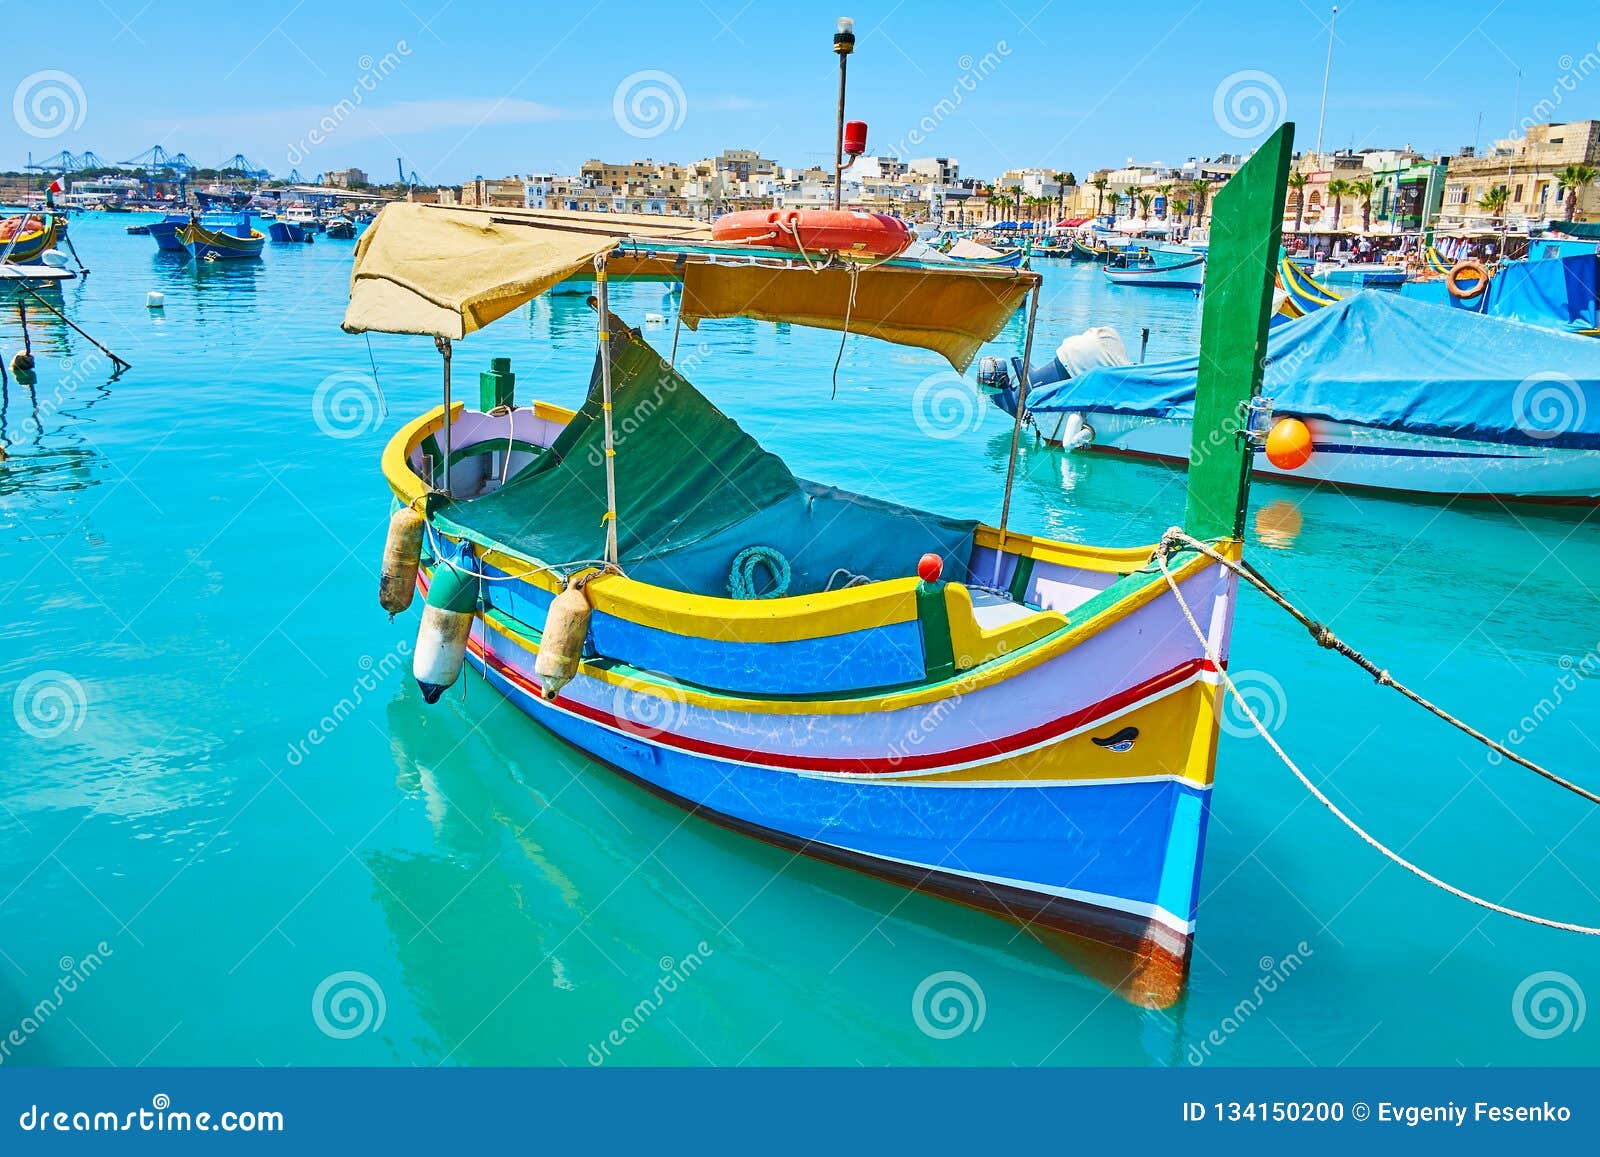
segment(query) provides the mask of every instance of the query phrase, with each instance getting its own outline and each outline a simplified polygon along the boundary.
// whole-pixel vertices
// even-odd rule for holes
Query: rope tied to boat
[[[1184,617],[1226,690],[1232,695],[1248,721],[1304,788],[1345,826],[1375,850],[1420,879],[1471,904],[1528,923],[1587,936],[1600,936],[1600,927],[1560,921],[1517,910],[1476,895],[1440,879],[1385,845],[1351,818],[1311,781],[1265,726],[1231,678],[1180,589],[1168,563],[1173,550],[1179,545],[1196,550],[1249,582],[1305,624],[1314,623],[1249,566],[1229,559],[1175,526],[1164,534],[1154,558]],[[1445,720],[1547,778],[1599,804],[1599,797],[1512,753],[1393,680],[1387,672],[1371,668],[1380,677],[1379,682],[1393,687]],[[1335,643],[1334,649],[1359,657],[1326,629],[1322,628]]]

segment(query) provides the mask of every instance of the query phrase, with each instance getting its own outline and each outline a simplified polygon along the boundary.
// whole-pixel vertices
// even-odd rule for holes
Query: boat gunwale
[[[944,676],[910,682],[893,691],[875,687],[852,693],[822,692],[815,700],[790,694],[768,698],[706,689],[708,707],[773,711],[774,705],[793,702],[796,710],[876,711],[916,705],[966,693],[1025,672],[1073,648],[1158,599],[1168,589],[1149,548],[1112,548],[1105,552],[1130,565],[1127,570],[1105,567],[1121,577],[1066,613],[1041,610],[996,632],[952,618],[954,641],[980,644],[965,655],[968,665]],[[585,588],[596,611],[626,622],[687,637],[743,644],[766,644],[826,638],[918,620],[918,579],[910,575],[857,587],[767,600],[742,600],[683,592],[615,574],[596,573]],[[444,426],[442,405],[400,427],[384,450],[382,467],[398,502],[416,508],[419,502],[431,528],[435,526],[426,499],[436,493],[410,468],[409,459],[425,439]],[[479,560],[548,595],[560,592],[563,583],[549,570],[517,575],[517,571],[546,564],[508,547],[482,547]],[[1096,549],[1007,531],[1003,543],[1014,553],[1072,566]],[[1170,569],[1181,582],[1213,565],[1202,553],[1183,551]],[[1002,538],[998,529],[980,525],[974,537],[975,547],[995,550]],[[558,419],[573,411],[535,402],[535,417]],[[1231,558],[1241,553],[1238,540],[1219,540],[1216,546]],[[537,635],[536,629],[496,608],[494,613]],[[675,675],[669,687],[675,695],[689,692]],[[452,402],[452,421],[466,409],[463,402]],[[967,584],[948,583],[949,588],[971,595]],[[455,543],[463,538],[435,528],[435,532]],[[1023,636],[1012,646],[1011,635]]]

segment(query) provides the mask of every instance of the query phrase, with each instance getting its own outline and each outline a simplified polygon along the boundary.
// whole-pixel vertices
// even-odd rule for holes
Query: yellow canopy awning
[[[458,339],[485,326],[592,264],[595,255],[610,250],[626,237],[706,238],[705,226],[684,218],[530,210],[453,208],[397,202],[385,207],[357,244],[348,307],[342,324],[345,331],[406,333]]]
[[[457,339],[484,326],[568,278],[591,271],[595,255],[609,251],[608,269],[615,278],[647,277],[683,280],[683,320],[693,329],[704,318],[746,317],[850,332],[936,351],[963,372],[980,346],[997,335],[1039,279],[1027,271],[902,260],[858,264],[808,255],[717,245],[702,224],[680,218],[526,210],[473,210],[393,203],[383,211],[358,244],[344,329],[422,334]]]

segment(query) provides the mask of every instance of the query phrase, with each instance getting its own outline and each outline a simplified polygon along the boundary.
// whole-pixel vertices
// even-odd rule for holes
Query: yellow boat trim
[[[818,714],[864,714],[893,711],[959,697],[1018,676],[1054,659],[1152,603],[1166,592],[1166,584],[1157,574],[1150,581],[1081,623],[1066,625],[1032,643],[945,680],[891,692],[875,692],[852,697],[791,699],[761,698],[691,687],[672,679],[654,679],[636,669],[613,663],[581,663],[582,675],[640,694],[720,711],[789,715]],[[485,625],[535,656],[539,648],[531,634],[525,634],[503,616],[482,619]],[[1171,571],[1179,582],[1214,564],[1199,554]],[[1223,544],[1222,554],[1237,557],[1237,544]],[[592,594],[600,580],[596,579],[585,588]],[[591,598],[597,609],[605,609],[597,598]]]
[[[1088,546],[1031,536],[1008,530],[1004,533],[1004,548],[1007,553],[1024,555],[1039,561],[1078,569],[1107,573],[1126,574],[1140,569],[1151,561],[1155,545],[1126,548],[1108,548]],[[980,524],[975,533],[975,545],[995,550],[1001,543],[1001,532],[993,527]]]

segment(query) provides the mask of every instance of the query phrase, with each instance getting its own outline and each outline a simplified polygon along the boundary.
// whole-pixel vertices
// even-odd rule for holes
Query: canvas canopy
[[[1276,412],[1414,433],[1522,445],[1600,449],[1600,342],[1367,290],[1271,331],[1262,394],[1273,399]],[[1198,358],[1100,369],[1030,394],[1027,407],[1034,412],[1111,412],[1188,421],[1193,419]]]
[[[1402,295],[1429,303],[1543,327],[1579,333],[1592,331],[1600,326],[1600,259],[1592,253],[1563,256],[1559,255],[1506,263],[1496,270],[1486,291],[1471,300],[1451,297],[1443,280],[1409,282],[1402,287]]]
[[[980,346],[997,335],[1039,279],[1026,271],[966,268],[947,262],[901,260],[855,263],[796,253],[712,243],[702,225],[679,218],[449,209],[398,203],[387,207],[358,243],[344,328],[350,332],[374,331],[421,334],[458,340],[568,279],[591,272],[594,256],[607,252],[610,276],[682,280],[684,322],[693,329],[702,319],[740,316],[852,332],[937,351],[963,372]]]
[[[592,264],[594,256],[612,249],[626,236],[707,237],[704,227],[686,219],[649,216],[445,208],[421,204],[388,204],[357,243],[348,305],[342,327],[348,332],[379,331],[459,339],[483,327]]]
[[[744,548],[758,544],[777,548],[791,564],[794,594],[825,590],[841,568],[876,579],[906,576],[924,551],[941,555],[947,577],[965,578],[976,523],[922,512],[801,480],[677,373],[634,330],[612,317],[613,415],[621,438],[616,470],[619,560],[634,579],[694,593],[727,596],[730,565]],[[591,558],[599,548],[606,502],[605,449],[598,370],[585,404],[541,458],[494,492],[475,499],[435,498],[435,519],[448,532],[545,562]]]

